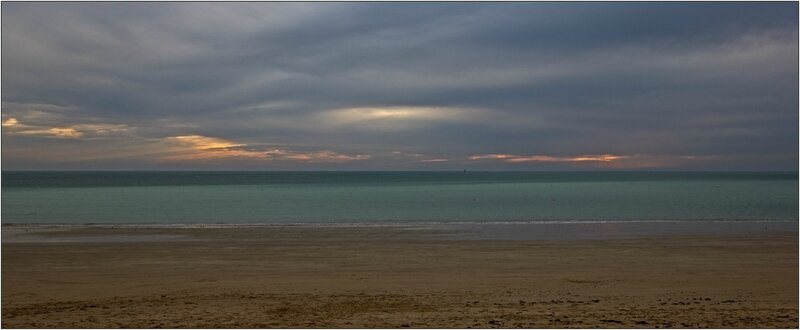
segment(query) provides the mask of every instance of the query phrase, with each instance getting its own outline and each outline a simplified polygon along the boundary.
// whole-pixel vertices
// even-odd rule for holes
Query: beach
[[[373,328],[700,328],[798,328],[798,242],[796,230],[734,231],[721,233],[571,237],[516,237],[484,236],[449,227],[405,226],[49,226],[3,226],[2,263],[2,327],[7,328],[159,328]],[[589,232],[602,227],[586,225]]]
[[[800,200],[798,82],[798,1],[591,1],[359,2],[161,1],[8,1],[2,4],[2,96],[0,106],[0,330],[5,328],[466,329],[578,329],[800,328]]]

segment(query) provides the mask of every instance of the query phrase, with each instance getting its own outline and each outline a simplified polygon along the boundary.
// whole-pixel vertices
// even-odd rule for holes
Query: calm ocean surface
[[[798,173],[620,172],[2,172],[2,223],[56,223],[73,224],[96,223],[134,224],[247,223],[343,223],[559,221],[698,220],[798,220]]]

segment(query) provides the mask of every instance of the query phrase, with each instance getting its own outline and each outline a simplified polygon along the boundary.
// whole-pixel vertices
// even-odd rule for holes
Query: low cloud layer
[[[248,149],[246,144],[239,144],[231,141],[215,138],[195,135],[177,136],[165,138],[165,142],[177,146],[179,150],[173,150],[162,160],[171,161],[201,161],[217,159],[253,159],[267,161],[286,161],[304,163],[338,163],[365,160],[371,158],[369,155],[346,155],[327,150],[306,152],[276,149],[264,150],[258,150]]]
[[[515,170],[608,169],[795,170],[798,162],[798,23],[796,3],[5,3],[2,12],[2,158],[4,169],[511,169]]]

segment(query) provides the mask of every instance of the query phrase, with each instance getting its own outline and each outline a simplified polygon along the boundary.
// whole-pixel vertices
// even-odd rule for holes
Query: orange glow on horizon
[[[129,131],[128,125],[112,124],[78,124],[65,127],[53,127],[41,125],[30,125],[24,124],[15,118],[9,118],[2,121],[2,126],[8,128],[5,132],[9,134],[31,136],[37,136],[49,138],[80,138],[86,135],[105,135]]]
[[[622,159],[628,158],[628,156],[624,156],[608,154],[596,155],[585,155],[570,157],[566,157],[542,155],[524,155],[502,154],[488,154],[484,155],[474,155],[469,157],[469,160],[500,160],[512,163],[535,162],[610,162]]]
[[[248,150],[243,148],[248,145],[223,139],[198,135],[184,135],[164,138],[169,142],[175,142],[190,149],[177,151],[179,154],[164,157],[163,160],[172,161],[187,161],[232,158],[242,158],[259,159],[267,161],[277,160],[282,161],[290,161],[308,163],[337,163],[370,159],[371,155],[347,155],[328,150],[305,152],[278,149],[262,150]]]

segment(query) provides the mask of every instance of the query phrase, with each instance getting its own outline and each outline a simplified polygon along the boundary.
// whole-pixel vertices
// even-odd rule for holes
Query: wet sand
[[[50,327],[105,328],[127,327],[228,328],[298,327],[469,328],[693,328],[697,327],[798,328],[798,232],[703,235],[674,235],[604,239],[469,239],[444,230],[414,227],[304,227],[204,228],[69,228],[4,226],[2,250],[2,326],[6,328]]]

